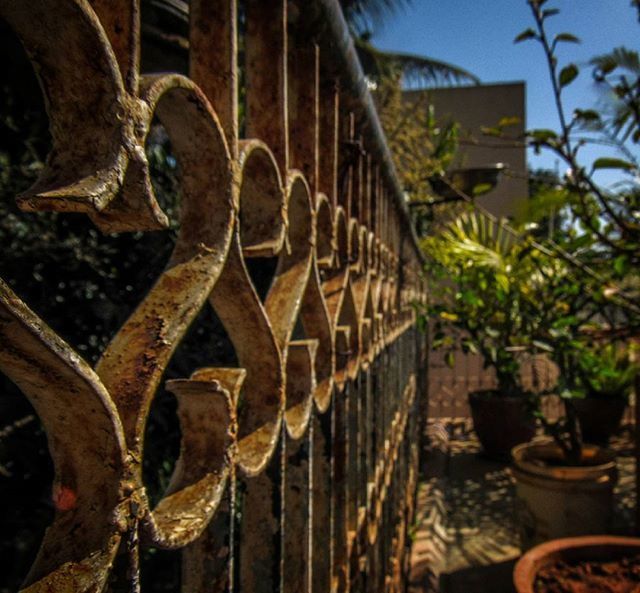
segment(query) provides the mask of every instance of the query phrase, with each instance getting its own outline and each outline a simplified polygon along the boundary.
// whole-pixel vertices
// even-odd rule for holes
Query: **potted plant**
[[[551,440],[537,440],[517,446],[513,451],[513,473],[516,483],[516,512],[523,549],[553,538],[608,532],[613,508],[613,491],[617,478],[615,454],[592,440],[591,426],[597,434],[616,422],[615,411],[613,421],[602,415],[593,416],[588,409],[584,415],[581,405],[590,397],[606,400],[606,393],[615,403],[614,392],[623,390],[618,398],[623,407],[637,368],[629,361],[629,346],[595,342],[588,331],[601,322],[602,312],[601,294],[591,276],[578,274],[562,259],[536,259],[539,276],[530,284],[533,288],[521,301],[523,314],[537,319],[534,330],[535,344],[543,346],[559,371],[559,382],[551,391],[560,396],[564,405],[564,415],[556,419],[546,418],[541,412],[536,413]]]
[[[594,443],[585,442],[579,415],[579,402],[583,401],[590,381],[595,383],[608,374],[603,370],[612,366],[607,360],[605,347],[598,348],[585,342],[584,331],[591,324],[599,309],[588,277],[577,275],[561,260],[538,260],[539,276],[536,281],[544,290],[534,289],[522,299],[523,314],[538,317],[535,329],[536,343],[544,346],[548,355],[559,369],[558,384],[550,391],[560,396],[564,405],[564,415],[556,419],[547,418],[538,410],[537,415],[550,439],[532,441],[513,448],[513,474],[516,484],[516,514],[523,550],[552,538],[607,532],[612,512],[613,490],[617,477],[615,454]]]
[[[516,481],[517,513],[522,545],[525,549],[549,539],[567,536],[606,533],[609,529],[613,506],[613,490],[617,480],[615,454],[603,446],[619,423],[638,367],[629,360],[629,350],[612,343],[604,345],[585,344],[573,339],[563,343],[566,350],[557,345],[553,355],[561,369],[559,391],[564,403],[565,416],[555,421],[550,421],[540,414],[540,420],[553,440],[545,442],[537,441],[520,445],[513,450],[513,474]]]
[[[523,287],[529,283],[535,270],[532,264],[532,255],[535,251],[526,239],[518,239],[504,230],[502,223],[470,210],[446,224],[438,234],[424,239],[422,245],[427,261],[427,271],[432,279],[431,298],[427,310],[432,332],[431,347],[446,349],[449,363],[453,363],[454,352],[459,348],[464,352],[482,355],[484,367],[494,369],[497,385],[495,389],[469,393],[469,399],[475,430],[486,454],[496,457],[508,457],[511,447],[529,440],[535,433],[535,398],[522,387],[519,377],[522,355],[531,349],[531,318],[522,314]]]
[[[614,452],[598,446],[587,444],[580,446],[580,458],[575,462],[568,462],[564,449],[553,441],[534,441],[516,446],[513,450],[513,464],[512,471],[516,484],[516,518],[520,535],[521,547],[525,550],[544,541],[569,535],[582,535],[608,532],[610,525],[613,501],[613,489],[617,480],[617,471]]]
[[[620,425],[636,376],[640,370],[638,363],[632,360],[632,353],[638,348],[633,345],[619,345],[615,343],[601,343],[595,342],[582,347],[578,352],[576,358],[576,378],[572,402],[580,427],[582,437],[585,442],[606,446],[611,435],[615,433]]]

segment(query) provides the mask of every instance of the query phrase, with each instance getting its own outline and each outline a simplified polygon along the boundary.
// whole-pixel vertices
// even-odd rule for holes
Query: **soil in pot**
[[[509,397],[501,396],[497,391],[478,391],[469,394],[469,400],[475,431],[486,455],[498,459],[508,460],[513,447],[531,440],[535,434],[536,428],[535,418],[526,397]]]
[[[640,591],[640,555],[627,556],[611,561],[592,561],[584,560],[576,562],[558,561],[543,568],[537,573],[534,589],[535,593],[632,593]]]
[[[518,561],[514,569],[513,580],[517,593],[627,593],[640,591],[640,539],[634,538],[600,535],[595,535],[551,540],[535,547],[523,555]]]
[[[611,437],[619,428],[627,404],[625,398],[588,398],[572,400],[572,404],[577,414],[581,429],[584,442],[602,445],[606,445]]]

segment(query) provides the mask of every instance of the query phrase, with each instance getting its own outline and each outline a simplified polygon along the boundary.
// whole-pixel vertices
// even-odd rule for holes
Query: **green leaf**
[[[468,339],[462,341],[462,343],[463,349],[474,354],[478,354],[478,349],[476,345],[472,340]]]
[[[514,42],[514,43],[518,43],[529,39],[533,39],[536,38],[536,34],[534,30],[532,28],[528,28],[515,37]]]
[[[480,183],[473,186],[472,190],[472,194],[473,196],[477,196],[482,195],[493,189],[493,185],[490,183]]]
[[[559,81],[560,87],[564,87],[568,85],[578,76],[579,72],[578,67],[574,64],[569,64],[560,71],[559,77]]]
[[[537,347],[537,348],[547,352],[552,352],[554,351],[553,347],[546,343],[538,340],[533,340],[533,345]]]
[[[580,39],[574,35],[570,33],[565,32],[559,34],[555,36],[554,41],[559,42],[580,43]]]
[[[445,363],[452,369],[455,363],[455,355],[453,351],[450,351],[446,353],[445,358]]]
[[[507,116],[509,117],[504,117],[499,120],[498,125],[499,128],[520,124],[522,120],[521,119],[520,117],[514,116]]]
[[[487,136],[498,137],[502,136],[502,130],[498,127],[494,127],[482,126],[481,129],[482,134]]]
[[[544,142],[553,139],[557,139],[557,134],[553,130],[545,129],[536,129],[526,132],[530,137],[535,140]]]
[[[493,346],[489,348],[489,358],[492,362],[496,363],[497,361],[497,351],[496,347]]]
[[[581,109],[574,109],[574,122],[578,123],[581,128],[587,130],[600,130],[604,127],[602,119],[599,113],[595,110],[589,109],[585,110]]]
[[[551,8],[553,9],[546,9],[542,11],[542,15],[543,19],[546,18],[559,14],[559,9],[555,8]]]
[[[622,159],[607,157],[598,158],[593,164],[592,170],[605,169],[618,169],[631,170],[635,168],[634,164],[629,162]]]
[[[506,293],[508,293],[510,286],[509,276],[504,273],[497,272],[495,278],[498,287],[502,289]],[[502,295],[498,292],[496,295],[500,300]]]
[[[615,271],[619,276],[623,276],[629,269],[629,258],[625,255],[621,255],[615,258],[613,266]]]
[[[473,306],[478,306],[483,304],[481,298],[471,290],[464,290],[461,294],[461,299],[465,302]]]
[[[593,237],[589,234],[586,233],[578,236],[569,243],[571,250],[576,250],[585,247],[589,245],[593,242]]]
[[[571,315],[564,317],[562,317],[555,321],[553,325],[555,329],[559,329],[577,325],[579,324],[579,320],[575,315]]]
[[[560,392],[559,395],[562,399],[570,399],[583,398],[585,393],[577,389],[570,389],[566,388]]]
[[[575,109],[574,114],[575,118],[588,122],[600,121],[601,119],[600,115],[597,111],[589,109],[585,110],[579,109]]]

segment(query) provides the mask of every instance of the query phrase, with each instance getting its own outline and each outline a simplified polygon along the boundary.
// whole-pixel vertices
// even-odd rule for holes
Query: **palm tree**
[[[604,124],[608,127],[613,138],[621,144],[627,141],[630,137],[635,144],[640,143],[640,54],[623,46],[617,48],[606,54],[594,58],[589,62],[594,68],[593,76],[602,93],[603,112],[605,116]],[[640,0],[638,6],[640,10]]]
[[[479,79],[473,74],[462,68],[433,58],[398,52],[387,52],[377,49],[371,42],[371,28],[402,8],[411,4],[412,0],[339,0],[352,33],[357,51],[364,70],[368,77],[376,81],[392,72],[402,72],[403,83],[414,83],[434,86],[465,83],[479,83]]]

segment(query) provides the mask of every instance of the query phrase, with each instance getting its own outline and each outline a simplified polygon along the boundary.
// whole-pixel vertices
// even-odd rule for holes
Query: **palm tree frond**
[[[401,70],[404,76],[405,82],[421,84],[454,84],[467,83],[480,84],[480,79],[470,72],[458,66],[428,57],[398,52],[385,52],[385,58]]]
[[[454,65],[427,57],[404,53],[382,51],[376,48],[365,38],[360,36],[355,38],[355,44],[364,72],[373,79],[377,80],[393,72],[400,72],[405,82],[412,84],[419,84],[437,86],[465,83],[479,84],[480,80],[476,76],[464,69]]]
[[[371,24],[379,25],[386,17],[411,4],[412,0],[339,0],[346,19],[351,27],[360,34],[364,33],[370,29]]]
[[[637,51],[621,46],[606,54],[594,57],[590,60],[590,64],[606,73],[611,71],[615,68],[620,68],[640,77],[640,57]]]

